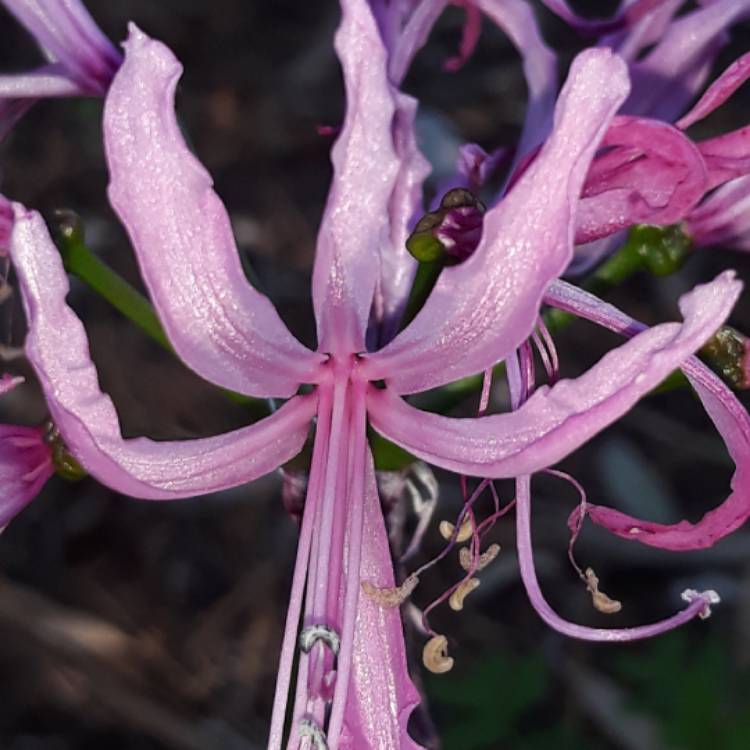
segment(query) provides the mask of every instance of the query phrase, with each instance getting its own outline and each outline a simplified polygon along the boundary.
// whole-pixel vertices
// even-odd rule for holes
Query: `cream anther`
[[[480,571],[495,559],[501,550],[500,545],[494,543],[489,546],[485,552],[480,554],[476,563],[476,570]],[[469,547],[464,547],[459,550],[459,561],[462,568],[467,572],[472,569],[472,555]]]
[[[316,642],[321,641],[328,645],[334,656],[338,655],[340,648],[340,637],[336,631],[331,627],[323,624],[313,624],[303,629],[300,634],[299,639],[299,646],[304,653],[309,653],[312,649]]]
[[[586,570],[584,576],[588,591],[591,593],[593,606],[598,611],[605,614],[613,614],[621,611],[622,605],[620,601],[612,599],[606,594],[599,590],[599,580],[593,569],[589,567]]]
[[[387,608],[394,608],[400,606],[411,594],[419,583],[419,578],[414,575],[409,575],[400,586],[389,588],[381,588],[377,587],[369,581],[363,581],[361,585],[363,591],[367,596],[380,605]]]
[[[314,750],[329,750],[326,736],[322,729],[312,720],[308,718],[302,718],[299,723],[299,734],[300,738],[310,738]]]
[[[467,518],[461,526],[456,537],[456,542],[462,543],[471,538],[473,531],[471,520]],[[444,539],[449,540],[452,538],[455,530],[455,525],[447,521],[441,521],[439,525],[439,532]]]
[[[451,609],[455,611],[462,611],[464,604],[464,599],[481,584],[478,578],[469,578],[461,583],[455,591],[451,595],[448,602]]]
[[[711,606],[720,603],[721,600],[719,594],[714,590],[707,590],[702,592],[692,589],[688,589],[682,592],[681,597],[684,601],[691,603],[699,598],[703,600],[705,604],[704,608],[700,611],[698,615],[700,619],[706,619],[712,615]]]
[[[436,674],[442,674],[451,670],[453,666],[454,662],[453,658],[449,657],[447,651],[448,644],[446,636],[436,635],[427,642],[423,650],[423,665],[430,671]]]

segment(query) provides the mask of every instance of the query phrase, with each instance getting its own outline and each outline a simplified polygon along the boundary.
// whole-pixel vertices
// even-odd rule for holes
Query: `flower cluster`
[[[399,606],[412,594],[429,562],[397,586],[366,427],[431,465],[483,480],[452,526],[443,527],[448,549],[467,541],[460,554],[466,575],[445,597],[458,610],[499,549],[483,542],[495,519],[515,506],[520,574],[535,609],[553,628],[576,638],[612,641],[648,637],[710,612],[716,592],[685,591],[685,608],[662,622],[631,628],[590,628],[565,621],[548,605],[537,582],[530,529],[531,481],[617,419],[676,369],[682,369],[724,439],[737,468],[728,500],[696,524],[656,525],[583,501],[569,521],[575,538],[585,517],[627,539],[678,551],[708,546],[738,527],[750,514],[750,419],[732,391],[696,354],[725,323],[742,289],[730,270],[680,298],[681,321],[648,327],[561,278],[572,263],[596,263],[616,250],[621,231],[636,224],[677,225],[697,246],[719,242],[748,247],[750,147],[746,128],[696,143],[686,131],[725,101],[750,74],[750,55],[741,58],[715,80],[687,113],[687,105],[701,91],[729,26],[750,11],[750,2],[717,0],[677,17],[681,2],[635,0],[610,20],[584,21],[558,0],[544,3],[574,27],[602,39],[575,58],[558,93],[555,55],[544,42],[529,4],[522,0],[461,0],[468,19],[459,55],[447,64],[454,70],[471,54],[483,13],[504,30],[523,55],[530,99],[520,142],[490,155],[470,144],[459,155],[454,186],[480,191],[492,173],[511,162],[504,187],[485,207],[465,190],[452,192],[424,220],[423,184],[430,169],[414,130],[417,102],[401,89],[407,70],[447,1],[345,0],[335,43],[346,89],[346,114],[332,150],[333,179],[318,235],[312,289],[319,346],[309,350],[288,331],[269,300],[246,282],[227,215],[209,176],[183,140],[172,106],[181,66],[167,47],[132,25],[122,60],[76,0],[3,1],[37,39],[51,61],[37,72],[1,79],[7,113],[42,96],[106,93],[103,127],[111,204],[127,230],[151,299],[172,348],[183,362],[207,381],[247,396],[285,400],[277,411],[252,425],[215,437],[166,442],[123,438],[113,403],[100,389],[82,323],[66,302],[68,275],[40,214],[17,203],[3,205],[7,242],[29,325],[24,349],[46,397],[52,427],[0,427],[0,525],[5,525],[54,473],[80,468],[123,495],[156,500],[176,499],[236,486],[274,470],[299,453],[312,431],[312,450],[268,746],[281,748],[286,718],[291,717],[290,748],[305,740],[313,748],[418,748],[407,732],[408,717],[419,699],[408,673]],[[543,304],[594,321],[628,339],[576,379],[559,379],[556,351],[540,315]],[[485,372],[484,413],[494,366],[505,363],[512,408],[504,413],[459,419],[419,410],[406,397]],[[515,499],[481,522],[473,510],[477,497],[498,478],[515,478]],[[437,673],[451,669],[446,637],[429,629],[424,664]],[[590,570],[581,573],[597,607],[613,613],[619,609]],[[441,262],[422,297],[413,297],[421,262]],[[538,385],[532,347],[537,347],[548,370],[548,384]],[[17,383],[5,377],[3,394]]]

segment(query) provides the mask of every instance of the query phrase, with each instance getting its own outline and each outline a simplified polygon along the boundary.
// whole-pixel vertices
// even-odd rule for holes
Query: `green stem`
[[[166,350],[174,354],[174,350],[149,300],[93,253],[85,243],[85,237],[80,219],[70,212],[58,212],[57,242],[65,270],[76,277],[108,302],[154,341]],[[255,419],[259,419],[271,413],[265,400],[253,398],[224,388],[219,388],[226,398],[249,409]]]
[[[174,351],[149,300],[92,253],[82,241],[75,237],[67,238],[59,244],[65,270],[75,276],[103,298],[161,346],[169,351]]]
[[[441,258],[436,260],[420,262],[419,263],[401,321],[399,330],[403,330],[416,316],[423,306],[434,287],[445,265],[444,260]]]

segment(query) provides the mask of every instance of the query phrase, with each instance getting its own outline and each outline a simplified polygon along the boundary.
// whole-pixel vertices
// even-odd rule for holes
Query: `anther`
[[[620,601],[611,599],[608,595],[599,590],[599,580],[593,569],[589,567],[585,570],[584,578],[588,590],[591,594],[593,607],[598,611],[605,614],[613,614],[621,611],[622,605]]]
[[[704,608],[700,611],[698,615],[700,619],[706,619],[711,616],[711,605],[719,604],[721,600],[719,594],[714,590],[707,590],[702,592],[692,589],[687,589],[681,593],[681,598],[689,604],[699,598],[703,600],[705,604]]]
[[[363,581],[361,585],[363,592],[370,598],[378,604],[387,608],[394,608],[400,606],[411,594],[419,583],[419,578],[412,574],[407,577],[399,587],[383,588],[377,587],[369,581]]]
[[[459,543],[463,543],[472,537],[473,530],[471,520],[467,518],[460,527],[455,541]],[[455,525],[447,521],[442,521],[439,525],[439,531],[445,540],[451,540],[455,531]]]
[[[480,554],[476,562],[475,570],[481,571],[495,559],[501,550],[500,545],[494,543],[489,546],[485,552]],[[462,547],[459,551],[459,561],[462,568],[467,572],[471,570],[473,566],[473,557],[468,547]]]
[[[313,746],[314,750],[328,750],[328,745],[326,736],[322,729],[312,719],[306,718],[302,718],[299,723],[299,732],[300,738],[310,738]]]
[[[338,655],[340,648],[340,637],[336,631],[330,626],[323,624],[313,624],[303,629],[300,634],[299,639],[299,645],[302,651],[307,654],[311,651],[316,642],[321,641],[325,643],[330,649],[334,656]]]
[[[467,580],[463,581],[451,595],[448,602],[451,609],[455,611],[462,611],[464,604],[464,599],[481,584],[478,578],[468,578]]]
[[[438,674],[446,673],[452,669],[454,661],[448,654],[447,649],[448,645],[447,638],[442,635],[436,635],[425,644],[423,651],[423,663],[426,668],[433,673]]]

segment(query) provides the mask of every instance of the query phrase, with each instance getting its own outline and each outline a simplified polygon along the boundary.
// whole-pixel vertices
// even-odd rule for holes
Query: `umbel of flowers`
[[[662,622],[629,629],[593,629],[565,622],[545,602],[536,579],[530,531],[530,476],[560,460],[619,417],[677,368],[683,368],[738,464],[729,499],[695,525],[658,526],[586,505],[570,521],[576,532],[585,515],[625,537],[675,550],[707,546],[735,528],[750,514],[747,467],[750,450],[750,420],[732,393],[694,354],[725,323],[742,287],[729,271],[681,298],[682,321],[646,328],[611,306],[558,279],[571,262],[582,214],[590,226],[605,225],[624,188],[638,192],[642,175],[621,160],[623,121],[614,119],[630,92],[628,66],[608,48],[588,49],[575,59],[558,98],[532,89],[533,117],[508,190],[479,218],[474,205],[445,233],[456,206],[443,203],[439,238],[461,247],[459,262],[445,264],[412,320],[397,333],[416,265],[404,245],[422,210],[421,186],[427,170],[413,131],[416,103],[398,89],[420,37],[406,34],[423,16],[403,14],[403,5],[344,0],[336,44],[348,99],[345,119],[332,151],[333,178],[318,237],[312,287],[319,347],[308,350],[287,330],[269,300],[248,284],[239,261],[228,217],[205,169],[186,147],[175,119],[172,98],[182,68],[168,49],[132,25],[123,61],[105,98],[104,133],[112,205],[128,231],[148,291],[174,351],[192,370],[214,384],[246,395],[286,400],[275,413],[247,427],[210,438],[166,442],[123,438],[113,403],[100,391],[83,326],[65,300],[70,287],[62,262],[40,215],[18,204],[5,206],[11,252],[29,325],[25,350],[44,391],[57,439],[85,470],[107,486],[133,497],[167,501],[246,483],[294,458],[314,429],[312,457],[271,722],[269,748],[282,747],[285,719],[291,717],[289,745],[322,748],[417,748],[406,729],[418,697],[407,670],[399,605],[418,584],[418,571],[397,587],[367,437],[367,426],[431,464],[482,479],[515,477],[520,573],[535,609],[551,626],[572,636],[593,640],[629,640],[653,635],[710,612],[716,593],[685,591],[685,608]],[[577,378],[537,387],[531,351],[543,302],[600,323],[629,339]],[[405,397],[490,369],[504,360],[513,401],[510,412],[460,420],[418,410]],[[6,466],[24,466],[26,486],[4,486],[2,505],[13,510],[32,496],[51,472],[49,440],[31,429],[0,437]],[[449,541],[472,540],[462,554],[467,575],[453,591],[460,606],[476,571],[492,559],[493,547],[481,548],[486,528],[475,522],[469,498],[456,527],[447,530]],[[515,33],[522,28],[543,52],[524,5],[509,1],[507,15],[486,1],[478,5]],[[437,672],[451,667],[442,635],[431,632],[424,661]],[[586,580],[599,607],[617,609],[587,571]],[[607,163],[595,162],[600,144],[609,145]],[[662,185],[668,185],[674,165],[663,163]],[[418,7],[442,10],[441,2]],[[618,177],[607,183],[606,168]]]

